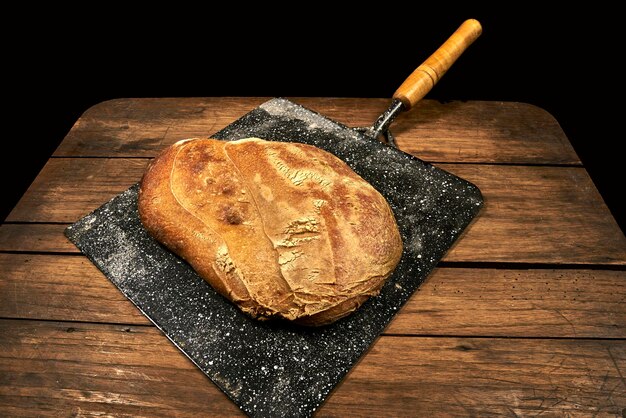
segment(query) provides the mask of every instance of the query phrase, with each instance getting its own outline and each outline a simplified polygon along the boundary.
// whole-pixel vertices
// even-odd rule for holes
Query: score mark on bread
[[[180,141],[165,150],[149,166],[140,184],[139,209],[141,221],[152,236],[188,262],[213,288],[248,314],[258,319],[281,318],[312,326],[328,324],[352,312],[371,296],[376,295],[399,261],[402,251],[402,243],[393,214],[383,196],[334,155],[311,145],[268,141],[254,137],[231,142],[209,139],[195,139]]]

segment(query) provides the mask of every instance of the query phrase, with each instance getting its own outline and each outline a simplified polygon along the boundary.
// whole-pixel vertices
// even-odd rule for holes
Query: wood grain
[[[475,222],[469,226],[464,235],[451,249],[444,260],[450,261],[474,261],[552,263],[597,264],[626,264],[626,238],[619,228],[587,173],[583,168],[566,167],[446,165],[440,167],[476,184],[483,193],[485,205]]]
[[[338,386],[316,416],[419,416],[430,414],[475,416],[548,414],[619,415],[626,406],[626,347],[621,340],[588,340],[439,338],[383,336]],[[68,415],[124,414],[135,416],[185,416],[210,415],[241,416],[240,411],[181,353],[155,328],[56,322],[0,320],[0,410],[19,416],[59,414]]]
[[[48,252],[77,253],[78,251],[75,245],[66,238],[63,231],[70,224],[9,224],[5,223],[0,225],[0,251]]]
[[[5,220],[23,222],[65,222],[72,223],[102,205],[140,180],[150,160],[144,159],[78,159],[64,158],[62,159],[50,159],[10,214]]]
[[[391,127],[401,149],[430,162],[484,162],[529,164],[580,164],[580,161],[556,120],[544,110],[529,104],[509,102],[487,102],[481,101],[441,103],[433,100],[423,100],[412,111],[402,114]],[[76,123],[55,152],[55,156],[153,157],[164,147],[184,138],[210,136],[261,104],[269,98],[160,98],[156,99],[119,99],[103,102],[87,110]],[[389,99],[315,98],[293,98],[294,101],[348,126],[370,126],[390,103]]]
[[[581,269],[544,269],[524,270],[469,268],[447,268],[439,267],[432,273],[384,331],[389,334],[418,335],[495,336],[591,338],[626,338],[626,293],[622,291],[626,280],[626,271],[587,270]]]
[[[161,416],[211,416],[216,415],[241,416],[240,410],[155,328],[46,322],[14,321],[0,320],[0,411],[11,411],[11,415],[29,417],[42,415],[83,416],[105,415],[142,417]]]
[[[626,383],[623,377],[626,366],[626,345],[621,341],[543,340],[507,339],[434,338],[404,338],[382,337],[328,400],[319,416],[341,416],[344,410],[358,416],[476,416],[526,416],[544,414],[548,416],[593,415],[613,416],[621,413],[626,404]]]
[[[401,114],[390,129],[397,139],[399,148],[428,162],[494,163],[519,164],[573,164],[580,165],[580,161],[558,123],[551,115],[541,108],[523,103],[501,102],[461,102],[457,101],[442,103],[427,100],[418,103],[411,112]]]
[[[577,167],[506,166],[493,165],[439,164],[440,167],[474,183],[481,189],[486,203],[479,216],[445,257],[446,261],[608,264],[626,265],[626,240],[585,170]],[[95,209],[139,180],[148,162],[144,159],[58,158],[50,160],[8,217],[7,221],[32,222],[73,222]]]
[[[626,280],[626,272],[594,270],[523,270],[460,268],[437,268],[386,328],[385,334],[421,335],[561,337],[626,338],[626,295],[621,290]],[[17,254],[0,254],[0,317],[146,325],[151,324],[93,264],[83,257],[67,256]]]
[[[151,325],[151,323],[86,257],[78,256],[36,255],[20,254],[0,254],[0,317],[11,318],[46,319],[56,320]]]

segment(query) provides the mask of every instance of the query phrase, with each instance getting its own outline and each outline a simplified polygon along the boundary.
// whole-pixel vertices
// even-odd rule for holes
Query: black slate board
[[[304,142],[327,150],[343,160],[384,195],[395,214],[403,240],[404,250],[400,263],[377,297],[371,298],[355,313],[329,326],[312,329],[280,322],[264,323],[250,319],[219,295],[184,262],[153,240],[142,227],[137,214],[137,184],[66,229],[66,235],[151,321],[248,415],[280,417],[311,416],[359,358],[370,346],[430,272],[478,212],[482,204],[482,197],[477,186],[398,150],[369,139],[358,132],[284,99],[272,99],[211,137],[232,140],[253,136],[271,140]]]

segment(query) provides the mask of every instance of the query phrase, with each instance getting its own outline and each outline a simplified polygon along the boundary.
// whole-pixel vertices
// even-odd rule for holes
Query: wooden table
[[[319,411],[318,416],[536,415],[623,416],[626,412],[626,240],[558,124],[548,113],[531,105],[506,102],[452,102],[444,104],[426,100],[392,126],[400,148],[477,184],[485,195],[484,209],[370,350],[331,395]],[[76,123],[0,229],[0,416],[81,416],[85,415],[156,416],[242,415],[238,408],[149,322],[63,235],[64,228],[138,181],[151,158],[164,147],[181,138],[210,135],[263,102],[264,98],[172,98],[164,99],[120,99],[101,103],[88,110]],[[350,126],[367,126],[387,107],[388,99],[301,98],[293,100]]]

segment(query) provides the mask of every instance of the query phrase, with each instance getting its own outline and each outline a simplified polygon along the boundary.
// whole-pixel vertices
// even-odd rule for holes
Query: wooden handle
[[[459,57],[480,35],[482,31],[481,23],[474,19],[468,19],[448,38],[444,44],[440,47],[423,63],[412,73],[394,93],[393,98],[400,100],[407,111],[423,98],[432,88]]]

